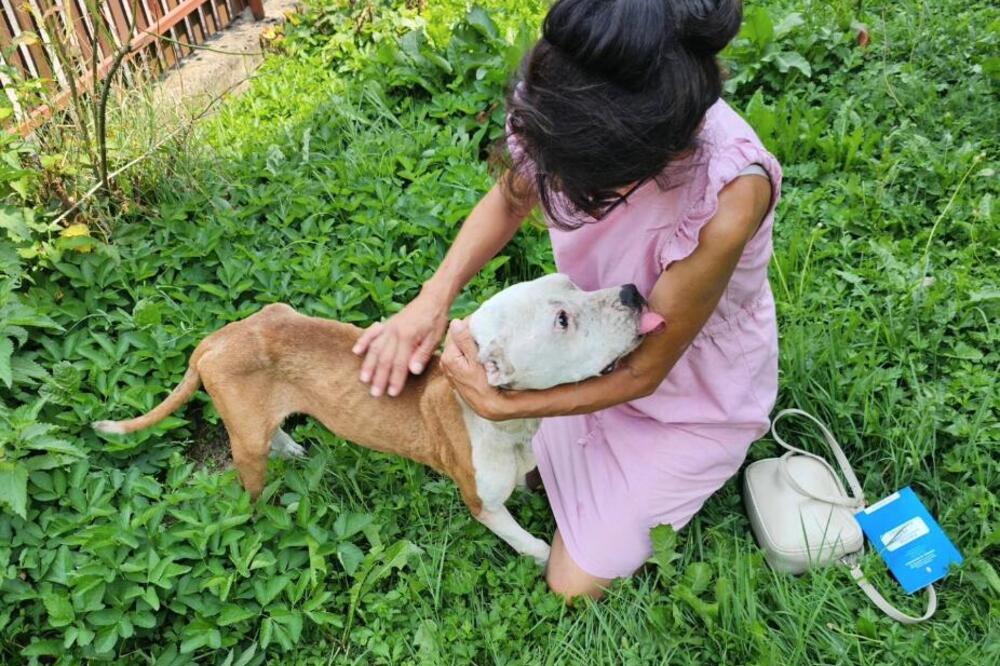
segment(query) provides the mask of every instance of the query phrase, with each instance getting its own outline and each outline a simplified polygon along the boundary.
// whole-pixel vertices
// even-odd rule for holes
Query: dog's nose
[[[626,284],[621,289],[619,295],[621,303],[628,307],[637,311],[641,310],[646,304],[645,300],[642,296],[637,288],[634,284]]]

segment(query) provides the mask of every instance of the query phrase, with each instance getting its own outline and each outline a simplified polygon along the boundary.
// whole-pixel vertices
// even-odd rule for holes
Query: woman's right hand
[[[451,303],[450,299],[425,290],[399,312],[384,322],[375,323],[365,330],[352,349],[356,355],[364,355],[359,380],[371,386],[370,392],[372,396],[379,397],[388,390],[388,396],[397,396],[402,390],[410,372],[420,375],[426,367],[432,355],[444,336],[448,323],[448,315]]]

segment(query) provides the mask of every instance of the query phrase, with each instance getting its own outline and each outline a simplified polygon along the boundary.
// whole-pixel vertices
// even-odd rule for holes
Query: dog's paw
[[[537,547],[533,549],[531,555],[532,557],[538,565],[544,568],[546,566],[550,556],[551,549],[549,545],[544,542],[540,541]]]
[[[304,458],[307,454],[306,449],[297,443],[288,435],[284,431],[279,429],[272,438],[270,456],[274,457],[287,459]]]
[[[307,452],[305,448],[292,440],[284,450],[283,453],[285,457],[299,459],[307,457]]]

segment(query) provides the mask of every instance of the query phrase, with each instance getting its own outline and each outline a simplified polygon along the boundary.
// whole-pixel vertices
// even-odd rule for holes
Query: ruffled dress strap
[[[690,256],[698,245],[701,229],[718,213],[720,192],[753,164],[759,164],[766,172],[770,181],[772,193],[769,209],[760,227],[745,249],[744,254],[757,251],[759,245],[769,242],[774,210],[780,196],[782,174],[780,166],[775,158],[756,141],[749,138],[737,137],[718,147],[709,139],[700,149],[707,164],[689,186],[686,205],[676,226],[671,233],[665,234],[657,253],[661,269],[665,270],[670,264]]]

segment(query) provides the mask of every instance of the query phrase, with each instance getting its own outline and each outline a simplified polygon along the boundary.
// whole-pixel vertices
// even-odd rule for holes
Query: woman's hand
[[[509,417],[504,413],[502,395],[500,390],[488,384],[486,371],[478,359],[478,348],[466,322],[457,319],[450,324],[448,337],[441,358],[442,367],[453,387],[474,412],[480,416],[489,420],[503,420]]]
[[[467,282],[510,240],[535,201],[522,202],[516,209],[511,206],[501,186],[497,183],[475,207],[434,275],[425,285],[419,296],[387,321],[369,326],[352,349],[356,355],[365,355],[359,380],[371,384],[371,394],[377,397],[388,391],[389,396],[396,396],[402,391],[409,373],[421,374],[445,332],[451,303]]]
[[[371,395],[377,397],[388,391],[388,396],[397,396],[402,390],[410,372],[421,374],[444,335],[447,324],[451,300],[432,291],[425,290],[398,313],[386,321],[374,324],[367,329],[358,340],[352,350],[356,355],[365,355],[360,374],[360,381],[371,385]]]

